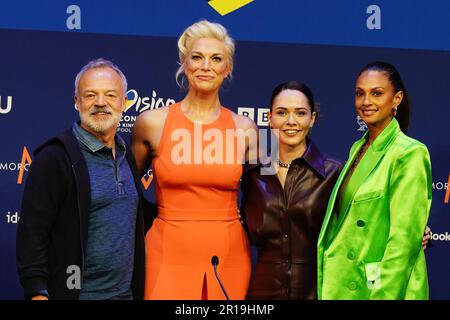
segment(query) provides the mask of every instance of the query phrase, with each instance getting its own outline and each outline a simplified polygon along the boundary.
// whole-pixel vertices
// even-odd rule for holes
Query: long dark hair
[[[295,90],[300,92],[304,94],[307,98],[309,105],[311,109],[311,113],[316,112],[317,113],[312,92],[309,87],[305,84],[297,81],[290,81],[279,84],[275,87],[272,92],[269,107],[270,105],[270,109],[272,112],[273,103],[275,99],[282,91],[287,90]]]
[[[403,92],[403,98],[401,102],[397,108],[397,113],[395,117],[399,123],[402,132],[406,134],[408,129],[411,111],[411,106],[408,97],[407,91],[405,87],[401,77],[397,69],[392,65],[386,62],[379,61],[375,61],[368,64],[359,72],[358,77],[365,71],[377,71],[385,73],[390,81],[394,88],[394,93],[401,91]]]

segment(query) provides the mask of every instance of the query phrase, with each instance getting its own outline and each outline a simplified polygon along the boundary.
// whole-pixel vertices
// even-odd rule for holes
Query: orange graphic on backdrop
[[[25,167],[25,165],[26,163],[31,165],[32,161],[32,160],[26,147],[27,146],[24,146],[22,155],[21,164],[19,171],[17,182],[17,184],[22,184]]]
[[[141,179],[141,181],[145,189],[146,190],[147,190],[151,183],[153,178],[153,175],[150,175],[147,180],[144,175]]]
[[[447,189],[444,202],[446,204],[448,204],[450,196],[450,172],[449,175],[447,186]]]

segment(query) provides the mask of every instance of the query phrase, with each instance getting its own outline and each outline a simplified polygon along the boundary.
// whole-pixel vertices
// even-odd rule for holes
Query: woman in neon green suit
[[[349,154],[349,158],[338,179],[331,196],[318,241],[318,299],[428,299],[428,284],[425,257],[421,244],[423,231],[427,222],[431,205],[432,189],[431,165],[428,150],[424,144],[407,136],[410,108],[406,90],[398,72],[393,65],[382,62],[373,62],[362,69],[356,81],[355,98],[356,112],[368,126],[368,130],[361,139],[354,143]]]

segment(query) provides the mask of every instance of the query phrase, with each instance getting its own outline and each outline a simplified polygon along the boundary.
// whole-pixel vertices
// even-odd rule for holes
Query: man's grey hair
[[[127,80],[125,76],[121,70],[120,71],[119,67],[112,62],[103,58],[99,58],[91,61],[81,68],[75,79],[75,96],[78,96],[78,93],[79,83],[82,76],[85,72],[91,69],[105,68],[107,67],[112,69],[117,72],[117,74],[121,77],[124,89],[124,94],[126,94],[127,90]]]

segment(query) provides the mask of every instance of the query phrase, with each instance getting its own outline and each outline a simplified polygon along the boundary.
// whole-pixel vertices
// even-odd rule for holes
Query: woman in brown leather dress
[[[254,268],[249,290],[247,294],[247,299],[316,299],[316,245],[329,197],[342,167],[342,163],[323,154],[307,136],[318,116],[311,90],[304,84],[292,81],[278,85],[273,91],[270,103],[269,126],[279,138],[279,155],[273,158],[272,165],[277,173],[272,175],[264,175],[260,165],[248,170],[243,176],[242,186],[244,195],[242,211],[246,213],[246,222],[252,243],[256,248],[258,262]]]

